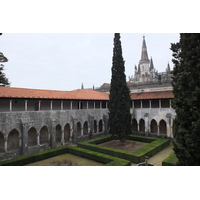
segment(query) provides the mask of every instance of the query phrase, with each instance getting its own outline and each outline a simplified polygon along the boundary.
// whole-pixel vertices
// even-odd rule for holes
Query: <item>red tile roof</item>
[[[63,91],[49,90],[29,89],[20,88],[6,87],[0,87],[0,98],[23,98],[30,99],[28,98],[35,99],[59,99],[80,100],[109,100],[109,94],[92,90],[80,89],[75,90],[71,91]],[[174,98],[173,92],[171,91],[156,91],[152,92],[149,92],[131,93],[131,98],[132,100],[153,99],[163,99],[170,98],[170,99]]]
[[[152,99],[173,99],[174,97],[172,90],[168,91],[161,91],[145,92],[135,93],[131,93],[131,99],[134,100]]]
[[[67,99],[76,100],[74,99],[81,100],[109,100],[109,95],[105,93],[99,92],[92,90],[88,90],[80,89],[72,91],[63,91],[49,90],[29,89],[20,88],[6,87],[0,87],[0,98],[23,98],[50,99]]]

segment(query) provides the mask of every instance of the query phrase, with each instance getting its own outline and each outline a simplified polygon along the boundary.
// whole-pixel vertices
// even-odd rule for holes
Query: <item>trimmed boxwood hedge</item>
[[[177,166],[178,159],[177,158],[175,154],[176,153],[172,153],[172,154],[162,161],[162,166]]]
[[[78,143],[77,146],[83,148],[93,151],[99,152],[105,154],[124,159],[128,160],[135,163],[139,163],[144,161],[145,160],[145,156],[149,156],[149,157],[155,154],[164,148],[169,145],[170,141],[166,139],[149,138],[149,137],[138,136],[130,135],[128,139],[131,140],[145,142],[150,143],[143,147],[133,152],[124,151],[124,150],[115,149],[107,147],[99,146],[95,144],[100,144],[99,140],[100,141],[104,141],[104,140],[108,141],[113,139],[113,137],[111,136],[105,136],[98,138]]]
[[[127,160],[121,159],[107,155],[105,155],[101,153],[89,151],[90,150],[80,148],[73,146],[63,146],[58,148],[50,149],[45,151],[27,155],[8,160],[0,162],[0,166],[22,166],[31,163],[43,160],[52,157],[66,153],[70,153],[75,155],[93,160],[99,162],[103,163],[106,166],[130,166],[131,164],[131,162]]]

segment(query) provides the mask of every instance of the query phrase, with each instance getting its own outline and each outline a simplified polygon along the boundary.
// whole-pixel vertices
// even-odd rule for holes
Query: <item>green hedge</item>
[[[144,142],[148,142],[152,141],[152,142],[137,150],[133,152],[124,151],[124,150],[115,149],[107,147],[100,146],[96,145],[97,143],[99,144],[97,139],[95,139],[95,143],[94,145],[94,140],[90,140],[82,142],[79,142],[77,145],[78,147],[87,149],[91,151],[94,151],[109,155],[127,160],[128,160],[135,163],[139,163],[144,161],[145,160],[145,156],[149,156],[149,157],[155,154],[164,148],[169,145],[170,141],[166,139],[161,139],[151,138],[140,136],[132,136],[132,135],[127,139],[134,140]],[[102,136],[99,140],[102,141]],[[113,138],[110,136],[111,139],[110,140]]]
[[[162,161],[162,166],[177,166],[178,159],[177,158],[175,154],[176,153],[172,153],[172,154]]]
[[[105,166],[130,166],[131,164],[131,162],[127,160],[121,159],[107,155],[101,154],[103,153],[94,152],[84,149],[73,146],[63,146],[58,148],[50,149],[45,151],[27,155],[8,160],[0,162],[0,166],[22,166],[31,163],[39,161],[46,159],[66,153],[70,153],[75,155],[93,160],[105,164]]]

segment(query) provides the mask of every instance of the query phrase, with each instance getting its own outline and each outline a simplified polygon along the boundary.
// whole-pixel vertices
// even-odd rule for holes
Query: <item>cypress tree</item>
[[[174,150],[177,157],[179,161],[177,165],[196,166],[200,166],[200,34],[188,34],[180,34],[180,41],[177,43],[171,45],[171,49],[173,52],[173,60],[174,65],[172,85],[173,87],[174,99],[172,105],[176,113],[176,117],[174,123]]]
[[[130,91],[127,85],[126,81],[124,61],[123,59],[122,52],[120,37],[120,33],[115,33],[114,38],[113,58],[112,61],[112,70],[111,85],[110,89],[109,110],[109,123],[110,127],[109,132],[111,134],[117,139],[118,139],[123,143],[126,141],[127,137],[131,132],[131,122],[130,105],[131,101],[130,96]]]
[[[0,86],[9,86],[10,84],[8,80],[5,75],[5,73],[3,73],[4,67],[4,65],[2,64],[0,64]],[[4,54],[0,52],[0,63],[8,62],[8,60],[4,55]],[[3,34],[1,33],[0,33],[1,36]]]

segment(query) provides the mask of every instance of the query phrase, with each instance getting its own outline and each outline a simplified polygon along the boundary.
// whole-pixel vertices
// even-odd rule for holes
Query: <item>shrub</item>
[[[162,161],[162,166],[176,166],[178,161],[177,157],[176,157],[175,153],[172,153],[172,154]]]

